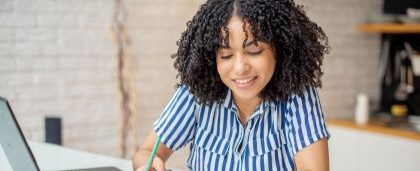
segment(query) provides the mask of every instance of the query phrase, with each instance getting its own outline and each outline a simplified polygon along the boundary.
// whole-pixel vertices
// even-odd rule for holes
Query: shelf
[[[416,33],[420,33],[420,23],[412,24],[407,24],[387,23],[381,24],[377,23],[379,24],[361,24],[357,25],[357,29],[362,32],[373,33],[380,33],[399,34],[405,34]]]

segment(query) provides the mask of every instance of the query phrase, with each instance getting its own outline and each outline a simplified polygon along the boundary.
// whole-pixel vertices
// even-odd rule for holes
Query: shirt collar
[[[233,101],[232,94],[231,90],[229,89],[228,88],[224,101],[224,105],[227,109],[236,111],[237,109],[237,108]]]
[[[234,102],[233,99],[232,95],[232,91],[229,89],[228,88],[226,95],[223,103],[226,108],[230,110],[237,111],[237,107]],[[267,108],[268,107],[275,107],[275,102],[270,100],[263,100],[262,103],[264,105],[259,105],[257,110],[259,110],[261,111],[257,113],[262,113],[263,109]]]
[[[267,106],[271,107],[275,107],[276,105],[275,106],[276,102],[275,101],[267,100],[263,100],[264,106],[265,107],[269,107]]]

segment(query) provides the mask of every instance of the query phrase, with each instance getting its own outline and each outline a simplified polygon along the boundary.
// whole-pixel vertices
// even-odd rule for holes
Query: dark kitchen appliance
[[[402,15],[406,14],[407,7],[408,8],[415,8],[420,9],[420,0],[384,0],[384,5],[383,12],[386,14],[402,14]]]

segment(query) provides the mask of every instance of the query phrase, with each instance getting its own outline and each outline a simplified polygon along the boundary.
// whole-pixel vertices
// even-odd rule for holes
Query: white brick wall
[[[63,141],[66,146],[99,153],[118,156],[118,125],[115,80],[115,61],[113,47],[108,28],[111,23],[111,17],[113,13],[113,0],[107,0],[71,1],[61,0],[1,0],[0,7],[0,95],[8,98],[27,137],[32,140],[43,141],[44,137],[44,116],[60,116],[63,120]]]
[[[331,54],[326,56],[323,69],[325,73],[323,77],[323,87],[320,91],[321,98],[325,114],[328,116],[341,117],[353,117],[355,101],[355,96],[359,93],[365,93],[369,95],[372,101],[372,108],[375,108],[378,102],[379,86],[377,75],[377,71],[380,43],[380,36],[373,34],[364,34],[357,31],[356,25],[364,21],[367,16],[372,13],[380,13],[382,6],[382,0],[372,0],[368,1],[360,0],[351,1],[341,0],[299,0],[298,2],[307,6],[308,15],[323,28],[329,38],[329,42],[332,49]]]
[[[113,47],[109,29],[113,12],[113,0],[1,0],[0,6],[0,94],[10,100],[25,133],[30,139],[42,141],[44,137],[43,128],[43,118],[48,115],[57,115],[63,118],[63,139],[66,146],[99,153],[118,156],[118,124],[115,74],[116,66]],[[361,91],[370,95],[374,105],[378,97],[377,64],[379,52],[379,35],[358,33],[355,27],[357,23],[363,22],[365,17],[371,12],[380,12],[382,0],[298,0],[298,3],[304,4],[309,16],[323,27],[327,34],[332,48],[331,53],[325,57],[323,87],[319,92],[326,116],[352,117],[355,95]],[[158,116],[173,93],[176,73],[173,67],[173,61],[169,56],[176,51],[176,42],[185,28],[185,24],[194,14],[203,0],[179,0],[175,1],[157,0],[128,0],[126,4],[128,11],[128,31],[132,44],[131,51],[137,95],[138,127],[139,141],[142,142],[152,127],[152,123]],[[170,165],[180,168],[185,168],[186,150],[170,160]]]

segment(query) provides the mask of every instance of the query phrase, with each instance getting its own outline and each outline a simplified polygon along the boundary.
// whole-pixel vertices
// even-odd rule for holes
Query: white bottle
[[[365,94],[358,94],[357,97],[357,99],[355,111],[355,120],[356,124],[360,125],[364,125],[368,123],[369,121],[369,99],[367,95]]]

